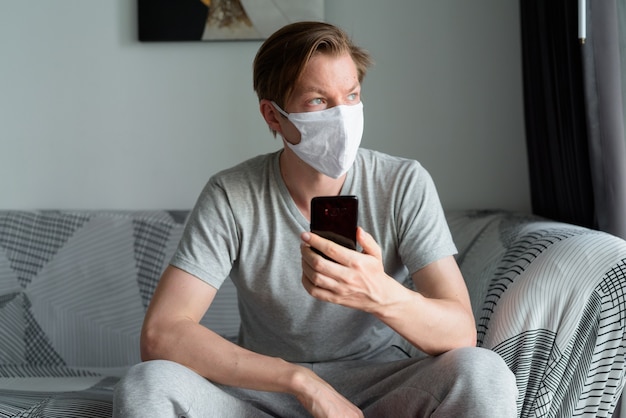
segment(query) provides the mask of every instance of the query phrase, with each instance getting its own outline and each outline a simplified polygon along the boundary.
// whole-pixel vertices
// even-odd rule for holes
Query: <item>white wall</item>
[[[251,85],[251,62],[261,42],[139,43],[136,39],[136,0],[2,0],[0,4],[0,209],[55,208],[115,208],[124,209],[191,208],[201,187],[212,173],[256,154],[276,150],[281,142],[273,139],[262,122]],[[376,61],[363,86],[366,122],[364,146],[420,160],[433,173],[445,208],[501,208],[529,210],[530,200],[524,138],[518,1],[514,0],[464,0],[420,1],[327,0],[325,20],[343,26],[359,44],[370,50]]]

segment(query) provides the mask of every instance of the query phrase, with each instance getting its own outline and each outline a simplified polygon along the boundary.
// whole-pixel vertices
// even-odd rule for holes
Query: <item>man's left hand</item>
[[[389,292],[394,287],[389,284],[400,284],[385,273],[382,261],[381,249],[371,235],[359,227],[357,231],[357,241],[364,250],[361,252],[353,251],[313,233],[305,232],[300,236],[303,242],[301,248],[303,273],[302,282],[308,293],[317,299],[373,313],[382,308],[389,300]],[[314,252],[311,247],[320,251],[331,259],[331,261]]]

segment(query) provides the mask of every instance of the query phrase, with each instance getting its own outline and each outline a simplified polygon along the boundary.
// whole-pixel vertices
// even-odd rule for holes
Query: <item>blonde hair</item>
[[[257,53],[253,65],[253,87],[259,100],[266,99],[275,101],[279,106],[283,107],[290,97],[296,84],[304,69],[313,55],[317,52],[332,55],[341,55],[348,52],[356,65],[359,82],[364,79],[367,69],[372,63],[371,57],[367,51],[355,45],[343,30],[333,25],[322,22],[297,22],[283,27],[266,39]]]

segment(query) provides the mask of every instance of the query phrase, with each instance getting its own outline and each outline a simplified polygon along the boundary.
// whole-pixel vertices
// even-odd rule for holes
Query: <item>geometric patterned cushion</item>
[[[130,365],[139,361],[138,337],[145,310],[162,270],[165,266],[182,232],[181,218],[163,211],[141,212],[1,211],[0,219],[0,364],[11,364],[86,367],[116,367]]]
[[[159,279],[180,239],[188,211],[0,211],[0,416],[21,417],[110,417],[113,386],[126,368],[139,362],[139,334],[145,311]],[[201,322],[230,339],[236,340],[239,324],[235,289],[231,281],[227,279]]]
[[[0,245],[4,250],[11,267],[16,273],[18,282],[25,289],[41,269],[56,253],[73,234],[87,220],[84,216],[68,214],[59,214],[52,212],[31,213],[19,212],[8,212],[0,220]]]
[[[145,311],[163,270],[167,265],[180,239],[188,211],[0,211],[0,366],[124,367],[139,363],[139,337]],[[231,340],[236,338],[240,326],[234,285],[228,279],[220,290],[211,308],[201,322]]]

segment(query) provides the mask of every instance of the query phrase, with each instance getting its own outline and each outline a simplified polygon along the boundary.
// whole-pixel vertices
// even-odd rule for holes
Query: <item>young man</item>
[[[302,22],[284,27],[265,41],[254,61],[254,87],[259,99],[261,113],[272,132],[281,136],[285,147],[279,152],[257,157],[212,177],[197,201],[180,244],[156,290],[145,318],[141,342],[143,362],[133,368],[116,388],[115,416],[297,417],[424,416],[456,417],[460,416],[503,417],[516,415],[514,376],[495,353],[476,347],[476,330],[467,290],[453,255],[455,250],[432,179],[419,163],[359,148],[363,127],[361,84],[370,61],[368,53],[353,44],[342,30],[326,23]],[[362,251],[350,250],[309,232],[310,202],[314,196],[357,195],[360,202],[357,239]],[[237,288],[242,321],[238,346],[199,324],[224,279],[230,276]],[[405,340],[424,353],[412,359],[400,346]],[[401,284],[410,274],[415,291]],[[313,251],[313,247],[330,257],[331,261]]]

